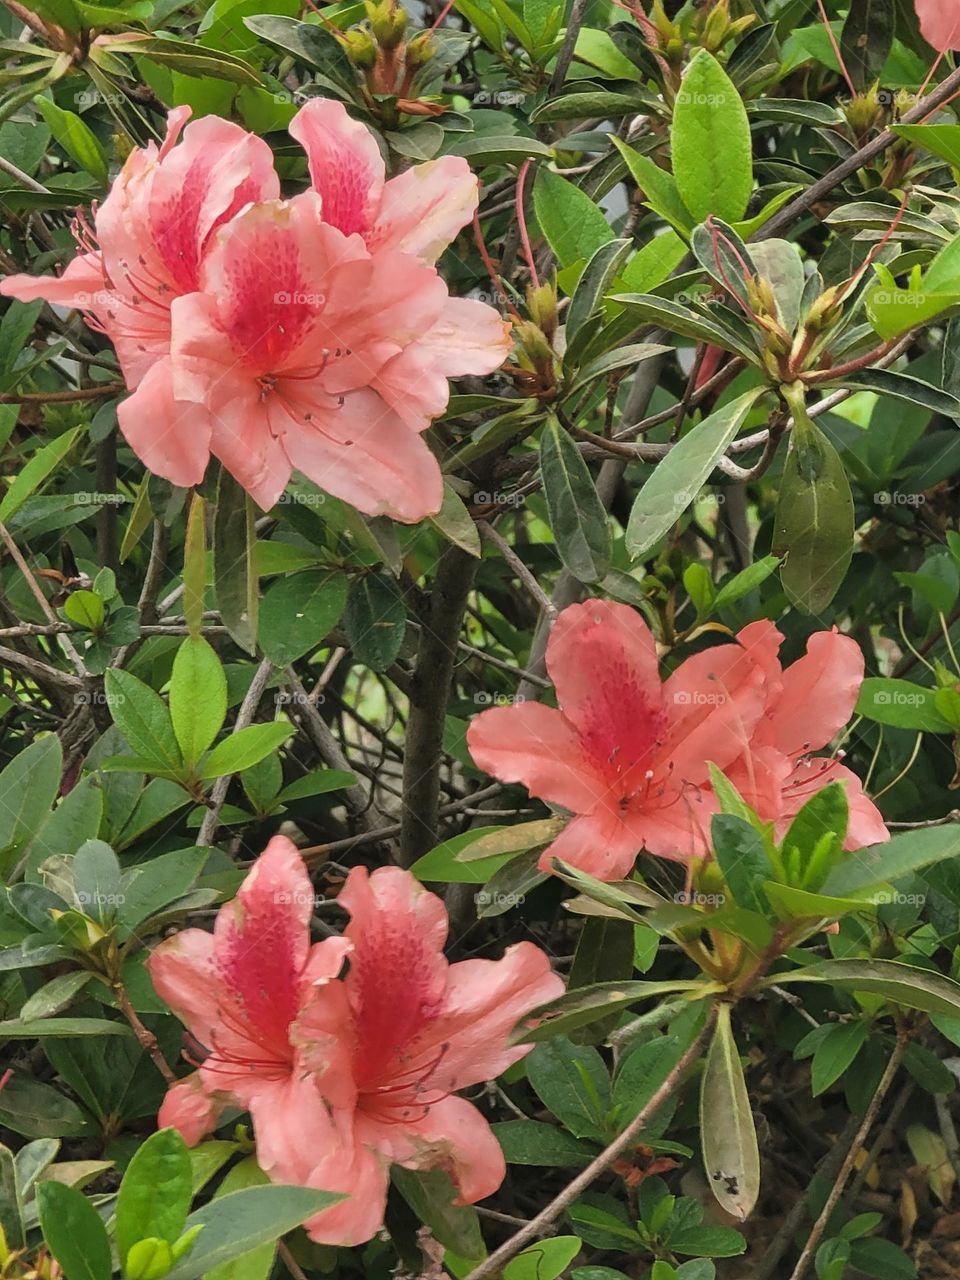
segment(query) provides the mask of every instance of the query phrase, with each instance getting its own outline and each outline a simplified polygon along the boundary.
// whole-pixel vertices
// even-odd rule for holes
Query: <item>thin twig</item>
[[[482,538],[494,545],[500,552],[515,575],[539,608],[552,622],[556,620],[557,608],[543,590],[533,574],[509,544],[495,528],[486,521],[477,521],[477,528]]]
[[[663,1082],[624,1131],[579,1174],[533,1219],[469,1273],[465,1280],[483,1280],[501,1272],[506,1264],[528,1245],[542,1239],[550,1226],[600,1175],[610,1169],[617,1160],[637,1144],[643,1132],[664,1102],[674,1093],[688,1069],[698,1058],[712,1030],[716,1010],[711,1010],[704,1027]]]
[[[51,624],[57,624],[58,620],[47,599],[13,539],[4,525],[0,522],[0,537],[20,571],[45,616]],[[90,678],[85,663],[68,636],[60,635],[61,643],[77,674],[83,680]]]
[[[789,1280],[802,1280],[815,1255],[822,1237],[876,1118],[883,1101],[899,1069],[908,1044],[908,1036],[901,1032],[886,1068],[857,1131],[821,1212],[811,1230],[800,1257]]]
[[[250,725],[274,668],[269,659],[264,659],[258,668],[238,712],[233,732],[237,733]],[[201,847],[209,846],[212,842],[219,822],[219,818],[233,774],[229,774],[215,780],[209,799],[209,807],[204,815],[195,844]]]

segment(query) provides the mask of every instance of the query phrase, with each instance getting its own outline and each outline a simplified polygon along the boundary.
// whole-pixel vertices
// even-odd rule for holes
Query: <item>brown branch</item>
[[[407,867],[437,842],[443,733],[460,631],[477,564],[476,558],[450,544],[441,554],[429,602],[423,614],[419,648],[410,691],[410,712],[407,724],[403,776],[403,807],[401,822],[400,863]]]
[[[16,392],[0,394],[0,404],[57,404],[79,402],[119,395],[125,390],[124,383],[117,382],[84,388],[47,392]]]
[[[661,1106],[675,1091],[689,1067],[697,1060],[712,1030],[716,1012],[713,1008],[702,1030],[657,1090],[623,1132],[579,1174],[534,1218],[469,1273],[465,1280],[484,1280],[501,1272],[507,1263],[528,1245],[542,1239],[553,1222],[603,1173],[610,1169],[615,1162],[637,1144],[644,1130]]]

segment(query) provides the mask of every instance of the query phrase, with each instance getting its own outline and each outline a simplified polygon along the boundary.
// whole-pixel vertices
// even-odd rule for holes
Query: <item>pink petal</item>
[[[275,1182],[309,1185],[312,1171],[319,1157],[333,1137],[333,1127],[326,1104],[310,1078],[292,1075],[284,1079],[252,1081],[248,1105],[254,1126],[257,1160],[264,1172]]]
[[[708,857],[711,847],[711,818],[718,810],[716,799],[708,789],[694,786],[684,786],[672,790],[668,788],[652,802],[634,812],[628,812],[624,820],[646,852],[674,861],[687,862],[694,858]]]
[[[310,1238],[318,1243],[348,1246],[362,1244],[372,1238],[383,1225],[389,1176],[387,1161],[361,1140],[360,1134],[354,1127],[353,1112],[333,1111],[329,1139],[313,1151],[314,1164],[309,1177],[309,1185],[325,1190],[346,1193],[346,1199],[308,1220],[305,1225]]]
[[[346,983],[341,980],[329,980],[302,991],[300,1012],[289,1030],[289,1038],[296,1051],[296,1070],[309,1076],[315,1087],[333,1108],[351,1110],[356,1106],[358,1090],[354,1077],[355,1040],[354,1012],[351,1006]]]
[[[259,1060],[289,1057],[288,1029],[299,1011],[302,977],[310,949],[309,924],[315,905],[315,895],[298,850],[286,837],[275,836],[254,864],[234,900],[219,911],[215,926],[215,951],[224,992],[230,999],[229,1020],[244,1030],[260,1048]]]
[[[473,718],[467,731],[467,744],[475,763],[486,772],[504,782],[522,783],[533,796],[576,813],[591,812],[608,794],[607,781],[586,754],[579,734],[561,712],[534,702],[523,703],[486,710]]]
[[[941,53],[960,48],[960,3],[956,0],[915,0],[915,5],[920,24],[921,33],[928,44]]]
[[[763,670],[739,644],[715,647],[686,659],[664,683],[663,696],[669,719],[660,750],[663,759],[672,761],[674,779],[696,784],[706,782],[709,776],[708,761],[723,767],[749,748],[753,732],[763,712],[765,695]]]
[[[117,417],[120,429],[130,446],[149,470],[179,486],[188,487],[201,482],[209,460],[212,425],[209,414],[202,405],[174,399],[170,358],[164,358],[153,364],[133,394],[118,405]]]
[[[448,298],[440,319],[419,338],[386,363],[377,375],[374,385],[387,402],[411,425],[416,427],[442,413],[447,406],[450,389],[448,380],[453,377],[490,374],[504,362],[511,348],[510,329],[491,306],[468,299]]]
[[[448,156],[426,163],[412,166],[405,172],[387,182],[383,190],[378,217],[368,241],[372,249],[392,248],[417,256],[430,263],[435,262],[464,226],[471,221],[479,200],[479,182],[464,158]]]
[[[200,929],[186,929],[159,944],[152,952],[146,963],[155,990],[202,1045],[211,1046],[217,1021],[217,1005],[219,978],[214,953],[213,935]]]
[[[784,670],[782,692],[767,712],[762,728],[762,739],[791,756],[822,748],[847,724],[854,710],[864,675],[864,658],[859,645],[850,637],[841,635],[835,630],[816,632],[808,639],[806,655]]]
[[[447,1172],[459,1191],[456,1204],[470,1204],[493,1194],[502,1183],[506,1170],[503,1152],[488,1123],[476,1107],[459,1097],[451,1096],[426,1107],[422,1119],[401,1126],[375,1122],[362,1117],[358,1117],[358,1134],[361,1140],[376,1148],[385,1157],[408,1168],[425,1170],[440,1168]]]
[[[108,291],[100,255],[96,253],[82,253],[70,261],[61,276],[34,276],[26,274],[14,274],[0,281],[0,295],[26,302],[43,299],[54,305],[91,311],[98,309],[108,300]]]
[[[175,391],[186,400],[200,401],[210,418],[209,449],[264,510],[270,510],[284,491],[292,469],[281,442],[271,433],[269,419],[257,381],[234,357],[218,321],[215,300],[199,293],[176,300],[171,310],[174,328],[172,366]]]
[[[291,382],[284,384],[284,403],[294,407],[295,417],[277,412],[271,419],[275,431],[282,434],[283,446],[291,464],[323,489],[369,515],[386,515],[404,523],[416,523],[440,510],[443,496],[443,482],[438,462],[420,435],[411,430],[372,388],[363,388],[347,392],[342,407],[330,406],[330,396],[319,386]]]
[[[216,1127],[221,1113],[230,1101],[208,1090],[197,1072],[171,1086],[165,1096],[157,1116],[157,1128],[173,1127],[178,1130],[187,1146],[195,1146],[202,1138]]]
[[[542,871],[551,872],[553,857],[598,879],[606,881],[625,878],[633,869],[642,841],[637,832],[617,813],[608,806],[602,806],[587,814],[575,817],[541,855],[538,865]]]
[[[348,235],[355,232],[365,236],[374,225],[384,188],[384,163],[373,135],[365,126],[352,120],[340,102],[315,97],[303,106],[289,126],[289,132],[306,150],[312,183],[322,200],[324,220]]]
[[[412,1060],[427,1056],[431,1047],[444,1047],[435,1069],[425,1082],[428,1088],[452,1092],[496,1077],[528,1052],[530,1045],[509,1046],[506,1040],[520,1018],[537,1006],[560,995],[565,987],[561,978],[552,972],[547,954],[532,943],[523,942],[508,948],[502,959],[496,961],[477,959],[462,961],[449,966],[446,998],[438,1018],[407,1049]]]
[[[180,145],[168,150],[154,173],[149,199],[149,224],[156,247],[177,287],[184,293],[198,288],[199,266],[207,241],[214,230],[251,202],[276,199],[280,196],[279,181],[274,169],[273,154],[267,143],[230,122],[211,115],[187,125]]]
[[[379,868],[370,875],[363,866],[352,869],[338,899],[351,916],[345,935],[354,946],[345,983],[354,1017],[357,1042],[357,1065],[364,1078],[357,1081],[359,1085],[391,1076],[391,1066],[423,1025],[438,1014],[446,987],[448,964],[442,952],[448,929],[447,912],[441,900],[427,890],[407,871],[397,868]]]
[[[612,775],[622,766],[647,760],[666,721],[654,639],[647,625],[632,608],[608,601],[592,600],[564,609],[554,626],[547,645],[546,662],[562,711],[579,732],[585,752]]]

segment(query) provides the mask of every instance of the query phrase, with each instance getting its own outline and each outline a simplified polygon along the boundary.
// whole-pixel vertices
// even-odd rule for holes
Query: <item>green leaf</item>
[[[156,1237],[173,1245],[183,1233],[192,1198],[191,1163],[186,1145],[176,1129],[166,1128],[153,1134],[138,1148],[126,1170],[117,1198],[115,1232],[117,1251],[124,1268],[130,1248],[138,1241],[150,1237]]]
[[[608,517],[599,498],[590,472],[576,445],[554,416],[545,425],[540,444],[540,467],[545,497],[558,553],[566,568],[582,582],[596,582],[605,575],[609,566],[611,547]]]
[[[460,496],[447,479],[445,479],[443,501],[440,511],[429,519],[448,541],[458,546],[472,556],[479,559],[482,554],[480,537],[473,519]]]
[[[70,621],[92,632],[100,631],[105,619],[105,609],[103,599],[93,591],[79,590],[71,593],[63,604],[63,612]]]
[[[13,758],[0,774],[0,872],[13,865],[22,850],[46,822],[59,789],[63,762],[61,745],[54,733],[39,738]]]
[[[893,44],[896,24],[896,9],[894,0],[862,0],[851,5],[843,25],[840,43],[841,56],[856,90],[862,93],[879,80]]]
[[[218,479],[213,535],[214,588],[221,619],[235,642],[252,656],[256,651],[259,609],[259,587],[255,548],[256,544],[254,501],[224,467]]]
[[[577,348],[577,341],[583,332],[589,333],[592,329],[589,323],[602,312],[606,293],[632,250],[632,240],[610,240],[598,248],[587,264],[577,284],[565,316],[564,333],[566,342],[565,365],[575,367],[574,359]]]
[[[358,781],[356,775],[345,771],[330,769],[322,769],[306,775],[294,781],[280,791],[276,798],[280,802],[285,803],[324,794],[357,785]]]
[[[610,1084],[606,1066],[595,1048],[556,1041],[535,1048],[526,1059],[527,1077],[532,1088],[543,1104],[577,1138],[601,1138],[605,1132],[606,1117],[611,1101]]]
[[[111,715],[132,750],[146,760],[152,761],[160,768],[175,774],[182,770],[183,763],[169,711],[157,693],[128,672],[119,668],[109,668],[105,674],[104,683]]]
[[[190,76],[211,77],[242,85],[260,85],[260,76],[248,63],[235,55],[164,35],[163,37],[146,37],[142,40],[118,43],[107,46],[113,52],[135,57],[144,57],[174,71]]]
[[[261,39],[294,56],[300,62],[321,73],[326,81],[344,90],[347,98],[355,97],[357,90],[357,75],[338,40],[320,25],[295,20],[284,16],[256,15],[244,18],[244,25]]]
[[[92,175],[101,186],[106,186],[109,180],[108,162],[100,143],[83,119],[74,112],[62,109],[49,99],[40,96],[34,99],[34,103],[50,130],[54,138],[76,165]]]
[[[876,888],[897,880],[941,861],[960,856],[960,830],[954,824],[903,832],[893,836],[889,842],[850,853],[830,875],[823,886],[823,892],[839,896],[860,895],[863,891]]]
[[[407,613],[400,587],[392,577],[381,573],[369,573],[355,580],[350,587],[343,619],[344,628],[354,660],[376,672],[385,672],[398,657],[406,635]]]
[[[587,1166],[596,1154],[596,1148],[577,1139],[560,1127],[531,1120],[519,1119],[492,1125],[493,1131],[504,1152],[507,1163],[520,1165],[579,1169]]]
[[[220,660],[211,646],[200,634],[187,636],[178,649],[173,665],[169,691],[169,708],[174,731],[185,764],[192,770],[215,739],[225,721],[227,709],[227,682]]]
[[[578,1236],[560,1236],[549,1237],[521,1251],[504,1267],[503,1274],[504,1280],[555,1280],[569,1265],[580,1251],[583,1242]]]
[[[0,1243],[11,1250],[19,1250],[25,1243],[25,1239],[22,1215],[22,1193],[18,1183],[18,1172],[13,1153],[7,1146],[0,1146]]]
[[[85,842],[78,850],[71,865],[75,899],[83,913],[92,919],[105,924],[112,920],[122,899],[120,864],[112,848],[100,840],[92,839]]]
[[[700,1114],[704,1167],[712,1193],[724,1210],[741,1221],[747,1218],[756,1203],[760,1188],[760,1162],[752,1110],[741,1063],[731,1024],[731,1006],[725,1002],[717,1005],[717,1019],[703,1074],[700,1099]]]
[[[808,615],[821,614],[831,602],[844,579],[853,554],[855,525],[853,498],[843,464],[833,445],[812,420],[798,416],[784,467],[775,519],[773,553],[781,557],[780,578],[788,599],[801,612]]]
[[[715,411],[686,434],[657,465],[637,496],[630,514],[626,532],[626,546],[634,560],[645,555],[663,538],[689,505],[694,502],[718,461],[737,434],[751,409],[762,392],[762,388],[755,388]]]
[[[763,887],[764,881],[773,877],[773,869],[762,837],[750,823],[734,815],[721,813],[713,816],[711,825],[713,852],[728,887],[739,906],[764,915],[768,914],[768,906]]]
[[[578,940],[568,980],[568,990],[582,989],[599,983],[632,980],[634,968],[634,940],[635,926],[624,920],[605,918],[593,918],[585,921]],[[600,1020],[589,1025],[589,1029],[576,1030],[570,1037],[577,1043],[601,1043],[616,1026],[617,1018],[615,1014],[609,1021]]]
[[[58,1013],[69,1005],[80,990],[93,980],[93,975],[83,970],[76,970],[55,977],[38,989],[22,1006],[19,1012],[19,1018],[26,1022],[48,1018]]]
[[[639,152],[625,143],[616,136],[612,136],[612,141],[624,159],[631,174],[644,196],[645,202],[686,239],[695,222],[681,195],[676,181],[671,174],[656,164],[650,157]]]
[[[291,735],[292,731],[289,724],[280,721],[252,725],[234,732],[215,747],[201,764],[200,778],[206,781],[238,772],[260,762],[264,757],[278,749]]]
[[[960,169],[960,124],[912,124],[908,125],[896,124],[891,126],[892,132],[924,148],[945,160],[953,167]]]
[[[203,1228],[189,1253],[170,1272],[167,1280],[197,1280],[218,1265],[250,1251],[259,1245],[277,1239],[321,1211],[344,1198],[341,1194],[281,1184],[239,1190],[214,1200],[188,1216],[186,1231],[200,1224]]]
[[[819,1096],[837,1080],[854,1062],[867,1038],[869,1027],[865,1021],[859,1020],[833,1025],[828,1027],[813,1056],[811,1082],[813,1096]]]
[[[29,1022],[19,1019],[0,1022],[0,1039],[71,1038],[91,1036],[129,1036],[133,1034],[126,1024],[105,1019],[88,1017],[63,1018],[51,1017]]]
[[[951,724],[937,709],[935,703],[937,690],[927,688],[902,679],[875,677],[869,677],[862,682],[855,710],[857,714],[879,723],[916,731],[943,733],[951,732]]]
[[[105,1226],[92,1204],[81,1192],[56,1181],[44,1181],[37,1185],[36,1196],[40,1224],[46,1244],[63,1269],[66,1280],[110,1280],[112,1269],[110,1247]]]
[[[589,259],[601,246],[614,239],[614,234],[602,211],[587,194],[573,183],[544,167],[538,171],[534,187],[534,207],[537,220],[561,267],[568,267],[584,259]]]
[[[417,1217],[425,1224],[440,1243],[459,1257],[473,1259],[483,1258],[486,1253],[477,1213],[473,1205],[457,1205],[458,1192],[448,1173],[441,1168],[426,1170],[410,1170],[396,1164],[391,1171],[392,1180]]]
[[[203,498],[195,491],[192,496],[184,542],[183,595],[185,619],[192,637],[199,636],[202,628],[207,572],[205,505]]]
[[[132,930],[156,914],[171,902],[190,892],[208,857],[207,850],[190,847],[163,854],[132,868],[125,875],[123,885],[123,901],[119,914],[120,922]]]
[[[957,1017],[960,1012],[960,984],[942,975],[899,962],[883,960],[831,960],[778,975],[768,981],[780,985],[804,982],[834,985],[850,991],[878,994],[895,1004],[929,1013]]]
[[[689,64],[676,97],[671,132],[674,173],[680,194],[695,222],[703,222],[711,213],[729,222],[744,217],[753,185],[752,148],[748,117],[737,89],[715,58],[705,50],[700,50]]]
[[[593,1021],[624,1010],[643,1000],[676,993],[688,993],[692,1000],[717,990],[714,984],[699,980],[669,980],[656,982],[639,981],[605,982],[570,991],[534,1009],[520,1020],[511,1034],[511,1044],[547,1041]]]
[[[443,842],[417,860],[410,869],[420,881],[437,882],[485,884],[493,874],[512,860],[519,852],[532,846],[525,840],[519,848],[515,842],[515,828],[491,826],[475,828]],[[479,844],[484,855],[465,859],[463,854]],[[503,835],[508,842],[506,849],[500,844],[479,843]],[[540,842],[547,844],[549,837]]]
[[[270,1274],[276,1251],[274,1242],[267,1242],[253,1250],[221,1264],[207,1274],[206,1280],[266,1280]],[[260,1168],[254,1156],[249,1156],[231,1168],[216,1191],[214,1199],[245,1187],[264,1185],[270,1181]]]
[[[29,1079],[22,1073],[15,1073],[0,1091],[0,1124],[14,1132],[30,1138],[47,1138],[73,1136],[90,1136],[91,1128],[88,1119],[76,1104],[57,1090],[39,1081]]]
[[[64,460],[81,434],[81,428],[75,427],[65,432],[38,450],[7,488],[0,505],[0,523],[7,523],[24,503],[59,466]]]
[[[737,602],[755,590],[775,572],[779,564],[778,557],[770,555],[755,561],[746,568],[732,577],[718,589],[712,605],[713,611],[719,612]]]
[[[285,667],[311,651],[321,647],[332,628],[339,622],[347,603],[348,580],[345,574],[311,569],[279,580],[266,591],[262,604],[260,631],[260,642],[264,653],[277,667]]]

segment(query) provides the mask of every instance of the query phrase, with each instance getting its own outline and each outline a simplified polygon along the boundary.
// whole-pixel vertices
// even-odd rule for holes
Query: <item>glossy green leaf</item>
[[[179,647],[174,661],[169,690],[169,708],[174,731],[185,764],[192,769],[210,746],[223,726],[227,710],[227,684],[222,665],[215,651],[203,637],[198,634],[186,637]]]
[[[745,213],[753,185],[752,147],[748,118],[737,88],[714,57],[702,49],[688,65],[676,97],[671,130],[671,142],[675,178],[681,196],[696,223],[704,221],[708,215],[714,214],[729,222],[741,218]]]
[[[110,1246],[105,1226],[92,1204],[81,1192],[55,1181],[44,1181],[37,1186],[36,1197],[40,1223],[46,1244],[63,1269],[65,1280],[110,1280],[112,1269]]]
[[[748,1217],[757,1201],[760,1188],[760,1161],[752,1109],[731,1024],[731,1005],[721,1002],[717,1007],[717,1017],[702,1079],[700,1101],[700,1117],[704,1167],[710,1188],[721,1207],[735,1218],[742,1221]]]
[[[590,471],[575,443],[555,418],[551,417],[545,425],[540,444],[540,467],[544,491],[558,553],[566,567],[582,582],[595,582],[604,576],[608,568],[611,549],[608,516],[598,496]]]

